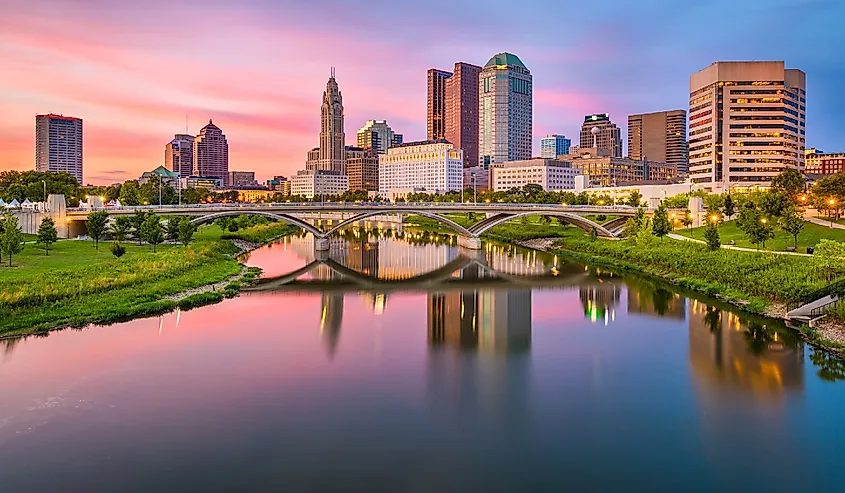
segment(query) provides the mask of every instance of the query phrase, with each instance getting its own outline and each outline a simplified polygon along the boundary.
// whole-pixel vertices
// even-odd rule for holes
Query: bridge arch
[[[359,221],[372,217],[391,214],[410,214],[424,216],[435,220],[447,225],[461,235],[469,237],[474,236],[470,230],[463,226],[449,219],[432,212],[421,210],[416,210],[411,208],[407,209],[397,209],[393,208],[389,210],[373,211],[365,212],[341,222],[329,230],[323,235],[328,236],[341,229],[351,225]]]
[[[545,215],[561,219],[580,228],[585,231],[589,232],[592,228],[596,229],[598,236],[613,238],[616,237],[612,232],[603,226],[597,223],[577,214],[567,212],[547,211],[525,211],[527,212],[505,213],[500,213],[485,219],[475,224],[469,228],[470,234],[475,237],[479,236],[490,229],[513,219],[530,216]]]
[[[240,211],[236,210],[232,211],[219,212],[195,218],[191,222],[196,226],[213,221],[219,218],[243,215],[257,215],[266,217],[297,226],[313,234],[319,238],[325,234],[316,227],[301,219],[282,213],[274,213],[265,211],[247,210]]]

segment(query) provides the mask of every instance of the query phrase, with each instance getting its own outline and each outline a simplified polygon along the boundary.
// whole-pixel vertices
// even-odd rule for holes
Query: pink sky
[[[186,114],[193,135],[211,118],[228,135],[231,170],[255,170],[260,180],[302,169],[307,151],[318,143],[320,98],[332,65],[344,97],[347,143],[354,143],[356,130],[368,119],[385,119],[409,141],[425,139],[425,81],[427,68],[450,69],[457,60],[483,65],[495,53],[507,51],[517,54],[534,74],[534,148],[539,151],[539,137],[560,132],[574,140],[585,114],[608,112],[624,131],[628,114],[688,107],[688,76],[718,59],[783,59],[808,73],[808,145],[834,151],[843,129],[843,104],[835,96],[841,77],[824,50],[807,50],[806,46],[835,46],[840,30],[798,28],[793,42],[774,46],[762,35],[786,22],[778,0],[765,12],[753,6],[736,6],[738,18],[761,18],[760,22],[722,25],[717,36],[684,29],[685,23],[664,23],[665,7],[612,0],[600,6],[572,5],[532,0],[519,9],[487,9],[480,16],[477,1],[430,0],[424,3],[371,0],[365,7],[349,0],[311,0],[307,2],[196,0],[147,0],[143,2],[116,2],[108,0],[0,0],[0,170],[34,168],[34,115],[51,112],[84,118],[86,183],[104,184],[133,178],[163,163],[164,146],[175,133],[184,133]],[[694,5],[677,5],[672,15],[706,21],[719,9],[703,10]],[[835,17],[837,6],[828,14],[788,21],[817,23]],[[593,36],[594,28],[602,28],[602,36]]]

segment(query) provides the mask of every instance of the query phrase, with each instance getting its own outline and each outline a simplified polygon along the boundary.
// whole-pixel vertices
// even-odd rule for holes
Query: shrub
[[[116,241],[112,243],[111,248],[111,253],[117,258],[119,258],[123,256],[126,252],[126,248],[118,242]]]

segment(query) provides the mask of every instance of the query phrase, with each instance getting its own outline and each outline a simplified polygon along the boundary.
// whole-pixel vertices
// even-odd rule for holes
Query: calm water
[[[252,253],[248,262],[266,269],[260,290],[207,308],[112,326],[53,333],[49,337],[0,342],[0,492],[173,492],[366,491],[370,492],[521,491],[845,491],[845,383],[833,381],[839,372],[784,329],[667,290],[534,252],[490,245],[481,253],[460,250],[449,240],[420,237],[376,239],[350,233],[335,241],[328,258],[315,259],[310,238],[291,238]]]

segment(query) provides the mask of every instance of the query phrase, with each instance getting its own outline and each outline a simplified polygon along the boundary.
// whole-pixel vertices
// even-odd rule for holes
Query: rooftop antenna
[[[335,77],[335,67],[331,67],[331,78],[334,79]]]

